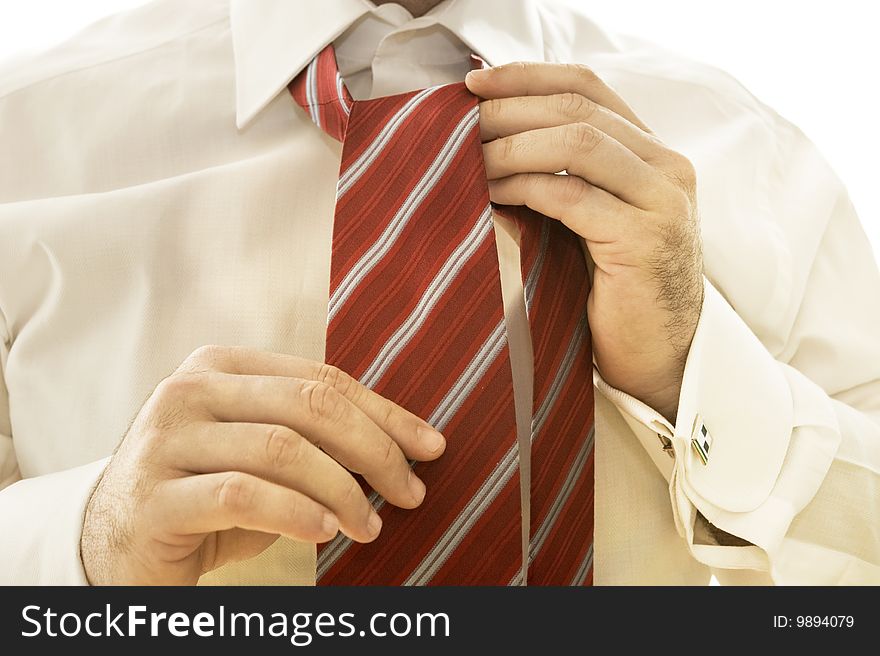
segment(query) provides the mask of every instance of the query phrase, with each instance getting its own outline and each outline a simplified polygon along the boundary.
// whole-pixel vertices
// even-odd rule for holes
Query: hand
[[[595,360],[603,379],[674,420],[686,356],[698,322],[702,303],[702,260],[695,194],[696,178],[693,166],[685,157],[665,146],[635,115],[625,102],[593,73],[583,66],[537,63],[518,63],[470,73],[465,81],[470,91],[487,100],[480,105],[480,126],[491,200],[497,204],[524,205],[562,222],[584,239],[596,267],[587,308]]]
[[[360,543],[375,540],[382,524],[351,472],[360,473],[388,502],[407,509],[421,504],[426,486],[413,473],[406,459],[433,460],[446,448],[443,437],[420,419],[369,390],[335,368],[299,358],[241,348],[205,347],[196,350],[176,372],[161,382],[140,411],[112,459],[87,505],[81,544],[85,572],[91,584],[194,584],[200,575],[227,562],[249,558],[264,550],[280,535],[307,542],[329,541],[339,530]]]

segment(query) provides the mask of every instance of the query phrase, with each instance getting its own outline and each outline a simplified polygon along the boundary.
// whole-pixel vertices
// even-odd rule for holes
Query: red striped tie
[[[429,491],[418,510],[400,510],[371,491],[370,498],[383,520],[383,532],[376,542],[358,545],[342,535],[318,548],[318,583],[328,585],[522,584],[520,467],[511,374],[493,224],[479,136],[477,99],[460,83],[366,101],[353,101],[340,77],[332,47],[328,45],[289,86],[292,96],[329,135],[343,143],[333,236],[326,360],[353,375],[367,386],[427,420],[447,436],[447,451],[437,462],[413,464]],[[531,440],[530,523],[527,576],[529,584],[578,585],[592,583],[593,484],[593,418],[592,369],[586,313],[589,285],[579,239],[561,224],[523,208],[503,208],[521,229],[522,274],[535,358],[534,399]]]

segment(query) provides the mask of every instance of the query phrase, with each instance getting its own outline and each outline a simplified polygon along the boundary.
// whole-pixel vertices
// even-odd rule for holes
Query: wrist
[[[676,419],[681,388],[683,367],[671,366],[660,371],[652,373],[638,367],[638,363],[631,360],[624,366],[616,366],[597,357],[596,366],[604,381],[609,385],[640,401],[654,410],[674,424]]]
[[[643,402],[673,423],[676,417],[680,393],[688,351],[679,348],[658,331],[636,336],[632,331],[610,331],[594,332],[593,337],[594,356],[597,369],[607,384]]]
[[[594,284],[589,307],[589,317],[595,363],[605,382],[646,404],[674,423],[676,416],[685,366],[701,312],[702,300],[702,287],[699,294],[688,294],[691,300],[674,309],[665,306],[658,298],[656,290],[642,280],[626,276],[604,276],[600,285]]]

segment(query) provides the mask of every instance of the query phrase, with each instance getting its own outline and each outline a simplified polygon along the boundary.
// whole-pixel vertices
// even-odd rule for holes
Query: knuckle
[[[154,396],[164,402],[177,401],[191,397],[200,389],[202,383],[201,377],[193,373],[177,373],[167,377],[158,384],[154,392]]]
[[[587,120],[595,111],[597,105],[580,94],[574,93],[565,93],[559,95],[557,98],[558,107],[557,108],[560,114],[571,119]]]
[[[245,511],[253,505],[256,491],[251,481],[245,476],[239,473],[232,473],[221,480],[217,486],[216,495],[216,504],[221,510],[235,514]]]
[[[397,410],[398,406],[393,402],[387,399],[386,402],[382,404],[380,411],[381,415],[381,426],[386,427],[391,427],[398,418]]]
[[[318,381],[307,381],[302,388],[302,393],[304,404],[307,410],[314,418],[334,423],[340,421],[344,415],[345,409],[345,399],[336,389],[325,383]]]
[[[563,145],[566,149],[581,156],[588,155],[600,144],[603,139],[603,134],[586,123],[577,123],[568,125],[564,133]]]
[[[510,160],[516,157],[520,149],[519,142],[515,136],[510,136],[499,139],[498,143],[500,147],[500,156],[502,160]]]
[[[269,463],[273,468],[283,469],[303,460],[305,455],[304,446],[304,441],[293,432],[279,426],[268,428],[266,439],[266,456]]]
[[[491,99],[483,102],[480,110],[482,117],[492,120],[499,118],[502,114],[503,110],[503,103],[502,99]]]
[[[293,520],[297,520],[306,510],[303,506],[303,498],[298,495],[291,495],[287,502],[287,511]]]
[[[687,158],[683,156],[679,156],[678,171],[686,192],[690,194],[696,191],[697,177],[696,168],[692,162]]]
[[[673,210],[678,221],[688,224],[694,223],[696,218],[695,209],[691,194],[692,193],[684,191],[679,194]]]
[[[385,443],[384,452],[381,458],[381,467],[384,472],[390,467],[393,467],[398,461],[398,454],[400,453],[394,441],[389,438],[386,444]]]
[[[689,206],[694,204],[696,196],[697,184],[697,175],[695,167],[691,161],[683,155],[671,150],[667,156],[669,164],[665,173],[679,193],[676,194],[676,201],[685,204]]]
[[[227,349],[218,345],[211,344],[207,345],[203,345],[195,349],[186,359],[185,364],[192,368],[213,369],[224,355]]]
[[[585,186],[582,180],[575,176],[567,175],[569,176],[558,176],[559,179],[555,181],[557,197],[560,203],[564,205],[572,205],[576,204],[582,200],[585,192]]]
[[[583,64],[568,64],[574,74],[586,84],[592,84],[600,79],[593,69]]]
[[[359,504],[360,500],[364,497],[363,492],[361,487],[353,477],[349,477],[349,480],[345,488],[340,497],[339,501],[340,505],[344,507]]]
[[[690,159],[678,152],[673,150],[668,150],[667,156],[674,171],[682,177],[687,178],[696,178],[696,171],[694,166]]]
[[[147,431],[148,439],[150,444],[157,445],[166,442],[169,437],[173,434],[175,430],[184,426],[188,423],[188,417],[185,403],[173,403],[161,405],[153,412],[150,423],[150,427]]]
[[[193,412],[202,389],[201,375],[186,373],[178,373],[167,377],[159,383],[143,407],[132,427],[139,426],[138,432],[146,438],[145,444],[155,446],[164,443],[169,435],[190,423]]]
[[[322,364],[317,375],[317,380],[333,388],[344,396],[348,396],[356,390],[356,382],[352,377],[338,368],[332,365]]]

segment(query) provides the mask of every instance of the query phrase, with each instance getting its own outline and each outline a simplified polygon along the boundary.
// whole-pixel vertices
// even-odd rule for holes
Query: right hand
[[[86,574],[91,584],[195,584],[200,575],[225,563],[255,556],[281,535],[300,541],[325,542],[341,531],[357,542],[370,542],[378,537],[382,524],[351,472],[360,473],[389,503],[411,509],[423,502],[425,487],[412,471],[406,459],[434,460],[445,450],[445,439],[425,422],[333,367],[291,356],[246,349],[211,346],[198,349],[173,374],[160,383],[136,417],[88,502],[80,545]]]

